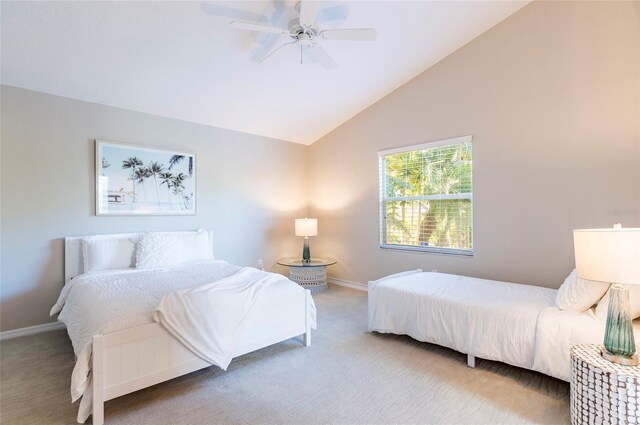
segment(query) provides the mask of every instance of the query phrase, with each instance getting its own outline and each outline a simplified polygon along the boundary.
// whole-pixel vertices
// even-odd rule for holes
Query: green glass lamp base
[[[604,346],[606,350],[606,357],[603,351],[603,357],[615,363],[621,364],[634,365],[638,364],[633,330],[629,297],[629,290],[623,286],[618,284],[613,284],[610,289],[610,295],[604,341]]]
[[[622,356],[615,355],[608,352],[606,348],[601,347],[601,354],[603,358],[613,363],[628,366],[637,366],[640,362],[640,358],[637,353],[630,357]]]
[[[302,259],[303,259],[303,263],[309,263],[310,261],[310,252],[309,241],[308,237],[305,237],[304,242],[303,250],[303,254]]]

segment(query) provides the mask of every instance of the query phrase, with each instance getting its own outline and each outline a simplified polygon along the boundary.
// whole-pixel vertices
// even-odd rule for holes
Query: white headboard
[[[65,280],[65,284],[74,277],[83,273],[84,271],[84,266],[82,244],[82,239],[91,236],[103,236],[113,238],[121,238],[125,239],[132,238],[140,233],[125,233],[123,234],[86,235],[85,236],[65,237],[65,265],[64,270]],[[191,231],[178,231],[174,232],[158,232],[165,234],[188,234],[193,232]],[[208,234],[212,253],[213,251],[213,238],[212,231],[206,231]]]

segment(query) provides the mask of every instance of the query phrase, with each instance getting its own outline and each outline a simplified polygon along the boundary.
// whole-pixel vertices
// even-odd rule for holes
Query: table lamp
[[[629,289],[623,285],[640,284],[640,228],[622,228],[619,224],[610,229],[584,229],[574,230],[574,245],[577,276],[584,279],[611,283],[603,349],[602,354],[605,359],[615,363],[634,366],[638,364],[632,322],[629,294]]]
[[[309,263],[310,259],[309,236],[317,236],[317,219],[303,218],[305,219],[295,219],[295,236],[304,236],[303,256],[302,258],[304,263]]]

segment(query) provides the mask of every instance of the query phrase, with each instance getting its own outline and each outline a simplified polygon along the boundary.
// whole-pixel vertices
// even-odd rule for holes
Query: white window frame
[[[379,165],[379,215],[380,219],[379,236],[380,248],[407,251],[416,251],[443,254],[448,254],[468,256],[473,256],[473,247],[475,240],[473,236],[474,232],[473,205],[473,184],[471,194],[450,194],[396,197],[390,198],[386,197],[386,156],[394,154],[412,151],[429,149],[442,146],[453,145],[467,143],[472,143],[472,135],[458,137],[403,147],[378,151]],[[390,244],[386,244],[386,202],[392,200],[396,201],[401,200],[407,201],[416,200],[450,200],[453,199],[467,199],[471,200],[471,224],[472,228],[471,249],[462,249],[435,247],[427,247],[406,245]],[[472,161],[472,174],[474,169]]]

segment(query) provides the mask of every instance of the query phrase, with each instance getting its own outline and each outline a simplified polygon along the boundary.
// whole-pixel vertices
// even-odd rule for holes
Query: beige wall
[[[608,226],[620,220],[624,226],[640,226],[640,43],[639,2],[534,2],[476,39],[352,119],[311,146],[311,214],[319,218],[319,236],[312,241],[314,252],[337,257],[339,262],[330,273],[345,280],[364,282],[413,267],[557,288],[573,266],[572,228]],[[473,135],[474,173],[474,257],[466,257],[379,249],[378,214],[378,150],[469,134]]]
[[[254,266],[260,257],[268,269],[277,256],[298,253],[300,242],[293,235],[293,218],[306,215],[307,199],[304,185],[307,147],[290,143],[43,94],[10,87],[1,86],[1,192],[1,247],[2,251],[0,309],[1,330],[8,330],[52,321],[47,315],[63,284],[63,237],[88,234],[207,228],[215,232],[215,254],[220,258],[237,264]],[[94,215],[94,142],[96,138],[192,151],[197,154],[198,215],[187,217],[98,217]]]
[[[63,284],[63,236],[102,233],[209,228],[216,233],[216,256],[238,264],[253,265],[261,257],[269,268],[277,256],[299,254],[301,241],[293,236],[292,219],[310,212],[319,218],[319,236],[312,239],[312,254],[338,257],[329,274],[351,281],[365,282],[394,272],[416,268],[557,287],[573,265],[572,228],[610,225],[618,220],[626,226],[640,226],[640,15],[638,3],[534,2],[309,147],[3,86],[1,94],[1,250],[0,329],[5,330],[49,322],[48,312]],[[384,250],[378,248],[378,150],[468,134],[474,136],[474,257],[466,257]],[[96,138],[195,151],[198,163],[198,215],[191,217],[95,217],[94,212],[94,142]]]

